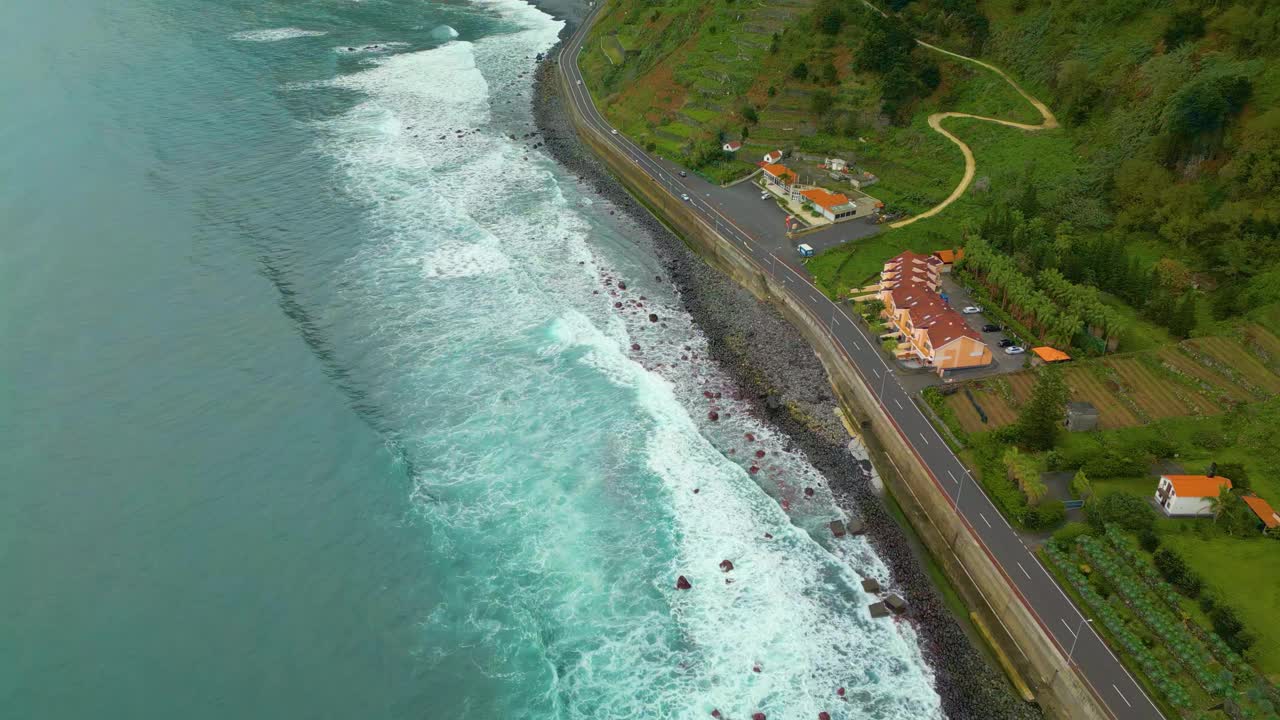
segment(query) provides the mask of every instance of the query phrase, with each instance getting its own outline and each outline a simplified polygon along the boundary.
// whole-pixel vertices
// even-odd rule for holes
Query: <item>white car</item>
[[[977,314],[982,312],[983,308],[980,306],[967,306],[962,309],[962,313],[967,314]]]
[[[765,192],[761,194],[760,199],[763,200],[768,200],[770,196],[770,193],[766,192]]]
[[[1015,355],[1022,354],[1026,351],[1023,347],[1014,345],[1015,346],[1010,346],[1004,349],[1004,352],[1009,355]]]
[[[617,135],[618,133],[619,132],[615,129],[611,130],[611,132],[612,135]]]
[[[575,83],[579,86],[582,85],[582,81],[581,80],[577,80],[577,83]]]
[[[687,194],[681,194],[681,199],[685,201],[690,201],[690,196]]]

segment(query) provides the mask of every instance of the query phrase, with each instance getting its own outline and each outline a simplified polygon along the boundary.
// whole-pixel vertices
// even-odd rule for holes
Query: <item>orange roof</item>
[[[783,154],[781,150],[775,150],[770,152],[765,156],[766,162],[773,163],[781,159]]]
[[[804,190],[799,193],[821,207],[830,210],[840,206],[849,204],[849,200],[845,195],[837,193],[833,193],[821,188],[813,188]]]
[[[932,255],[936,257],[944,263],[951,264],[958,260],[962,259],[964,255],[963,249],[956,251],[948,249],[932,252]]]
[[[1257,496],[1249,495],[1242,498],[1245,502],[1261,520],[1267,529],[1274,529],[1280,526],[1280,515],[1271,507],[1267,501]]]
[[[1224,477],[1218,476],[1211,477],[1203,475],[1163,475],[1162,478],[1168,479],[1171,483],[1177,496],[1182,497],[1217,497],[1222,487],[1232,488],[1233,486],[1230,480]]]
[[[796,174],[784,165],[774,163],[763,166],[763,171],[786,182],[789,176],[793,183],[796,178]]]
[[[1068,361],[1072,358],[1064,352],[1048,346],[1034,347],[1031,351],[1042,360],[1047,363]]]

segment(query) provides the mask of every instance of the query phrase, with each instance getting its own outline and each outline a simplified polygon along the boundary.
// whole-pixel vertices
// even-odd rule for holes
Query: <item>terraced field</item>
[[[1102,429],[1119,428],[1171,417],[1220,414],[1229,404],[1251,402],[1280,394],[1280,374],[1267,367],[1266,358],[1280,358],[1280,339],[1255,324],[1239,335],[1250,347],[1231,337],[1206,337],[1186,341],[1180,346],[1167,346],[1148,352],[1079,362],[1063,367],[1072,400],[1089,402],[1099,410],[1099,424]],[[968,383],[968,387],[990,421],[985,424],[962,390],[946,399],[965,431],[974,432],[993,429],[1016,420],[1017,408],[1030,397],[1035,373],[1026,371]]]

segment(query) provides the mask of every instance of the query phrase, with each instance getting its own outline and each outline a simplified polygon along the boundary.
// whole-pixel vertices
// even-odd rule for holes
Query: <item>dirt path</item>
[[[920,214],[890,224],[889,228],[898,228],[937,214],[961,197],[972,181],[976,171],[975,158],[969,146],[941,125],[944,120],[955,117],[971,118],[1029,131],[1047,130],[1059,127],[1059,123],[1046,105],[1029,94],[1001,69],[982,61],[954,53],[917,39],[919,45],[949,56],[978,65],[995,73],[1007,82],[1042,115],[1042,123],[1035,125],[960,112],[948,112],[936,113],[928,117],[929,126],[958,146],[963,154],[965,167],[961,181],[946,199],[932,208]]]

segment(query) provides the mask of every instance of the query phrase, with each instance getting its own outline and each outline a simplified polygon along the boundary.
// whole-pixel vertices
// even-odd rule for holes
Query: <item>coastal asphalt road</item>
[[[879,347],[846,310],[815,288],[803,268],[793,263],[790,252],[777,246],[775,229],[745,229],[746,219],[725,215],[715,197],[691,191],[686,179],[679,176],[678,166],[651,156],[623,134],[614,130],[595,106],[576,63],[587,30],[603,3],[596,6],[562,47],[558,61],[566,80],[570,99],[591,130],[677,198],[686,193],[693,211],[726,241],[746,252],[763,272],[767,272],[787,288],[794,299],[826,327],[849,362],[877,398],[888,417],[947,496],[972,533],[1061,652],[1073,662],[1088,685],[1115,718],[1122,720],[1152,720],[1164,717],[1018,535],[1006,521],[898,381]]]

